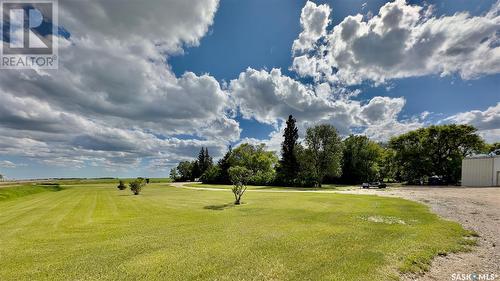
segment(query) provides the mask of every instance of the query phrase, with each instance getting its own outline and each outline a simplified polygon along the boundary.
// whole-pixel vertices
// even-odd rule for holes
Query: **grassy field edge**
[[[1,187],[0,190],[0,202],[12,200],[31,195],[46,192],[55,192],[63,190],[62,186],[56,183],[42,183],[40,184],[33,184],[17,185]]]

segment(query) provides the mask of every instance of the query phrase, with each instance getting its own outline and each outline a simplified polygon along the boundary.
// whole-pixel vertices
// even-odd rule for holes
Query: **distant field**
[[[466,250],[474,241],[466,237],[469,233],[456,223],[445,221],[433,214],[423,205],[402,199],[355,195],[306,193],[267,193],[251,192],[245,195],[241,207],[232,205],[232,193],[174,188],[163,182],[147,185],[140,196],[133,196],[129,190],[120,191],[115,188],[116,184],[87,184],[62,185],[62,190],[32,194],[0,201],[0,280],[239,280],[380,280],[397,279],[400,272],[417,272],[427,268],[431,258],[439,253]]]
[[[58,183],[62,185],[67,184],[65,185],[84,184],[97,184],[114,183],[118,183],[119,178],[83,178],[79,179],[67,179],[33,180],[6,181],[0,182],[0,187],[8,185],[12,185],[21,184],[27,185],[39,183]],[[167,183],[172,181],[168,178],[149,178],[151,183]],[[129,182],[136,179],[134,178],[121,178],[122,181]]]
[[[119,179],[118,178],[114,179],[102,179],[96,178],[98,179],[69,179],[55,180],[55,182],[62,184],[72,185],[77,184],[92,184],[117,183]],[[172,181],[168,178],[148,178],[150,179],[150,183],[167,183]],[[129,182],[133,180],[135,180],[135,178],[123,178],[120,180],[123,180],[128,183]]]

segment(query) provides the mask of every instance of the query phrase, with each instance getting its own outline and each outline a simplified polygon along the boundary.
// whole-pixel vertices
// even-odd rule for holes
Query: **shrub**
[[[120,190],[125,190],[126,188],[126,186],[123,180],[120,180],[119,183],[120,184],[116,187]]]
[[[139,195],[142,189],[146,184],[145,180],[141,178],[139,178],[129,183],[130,188],[134,195]]]

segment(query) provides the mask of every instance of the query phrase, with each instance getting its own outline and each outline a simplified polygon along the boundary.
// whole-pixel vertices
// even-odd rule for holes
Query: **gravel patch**
[[[382,196],[393,196],[420,202],[429,206],[431,210],[444,218],[458,222],[468,229],[474,230],[478,235],[478,247],[474,248],[472,252],[465,253],[451,254],[444,256],[439,256],[434,259],[430,271],[421,276],[403,276],[401,280],[416,280],[420,281],[439,280],[467,280],[465,279],[457,279],[457,274],[464,274],[471,277],[471,280],[500,280],[500,188],[428,187],[403,187],[384,190],[371,189],[367,190],[362,189],[343,192],[341,193],[366,194],[372,194]],[[479,279],[486,274],[491,279]],[[478,279],[473,278],[476,273]]]

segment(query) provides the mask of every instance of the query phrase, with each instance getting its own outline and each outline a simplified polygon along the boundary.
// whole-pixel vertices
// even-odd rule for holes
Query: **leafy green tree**
[[[179,181],[185,181],[193,179],[192,178],[192,172],[193,166],[192,162],[186,161],[181,161],[178,165],[176,169],[180,175]]]
[[[220,183],[219,181],[221,173],[220,167],[217,165],[209,167],[201,176],[200,179],[203,183],[213,184],[217,184]]]
[[[311,176],[314,180],[316,186],[320,187],[325,177],[325,176],[336,177],[340,176],[342,171],[341,167],[342,157],[342,142],[334,126],[324,124],[323,125],[319,125],[307,129],[305,140],[305,143],[307,147],[304,160],[309,164],[312,169],[311,172],[312,172]]]
[[[234,166],[229,169],[229,172],[231,180],[233,184],[233,186],[232,191],[235,197],[235,201],[234,204],[238,206],[241,202],[241,198],[246,190],[247,188],[247,184],[250,179],[252,173],[251,170],[241,166]]]
[[[296,148],[298,144],[298,129],[296,126],[296,121],[291,114],[286,122],[286,126],[283,134],[284,140],[281,146],[281,159],[279,163],[279,169],[277,173],[277,179],[280,184],[289,185],[295,185],[297,180],[299,169],[299,163],[297,159],[297,155]]]
[[[416,183],[423,182],[426,177],[433,176],[438,176],[443,178],[443,180],[449,184],[454,184],[460,179],[461,169],[461,161],[466,156],[484,149],[484,142],[476,133],[476,129],[472,126],[451,124],[447,125],[432,126],[415,130],[391,139],[389,145],[395,152],[395,160],[401,179],[410,183]]]
[[[494,153],[498,155],[500,155],[500,142],[496,142],[491,144],[486,144],[486,153]]]
[[[388,146],[395,151],[395,155],[394,159],[398,169],[398,174],[400,179],[412,184],[416,184],[422,182],[431,169],[431,163],[426,152],[423,144],[424,142],[424,136],[423,131],[411,131],[407,133],[391,139]]]
[[[299,169],[297,177],[296,185],[301,186],[310,187],[315,185],[317,181],[316,179],[314,167],[310,164],[313,162],[312,156],[307,148],[303,147],[300,143],[296,147],[296,152],[297,160],[299,164]]]
[[[372,141],[367,136],[361,136],[351,135],[343,141],[344,153],[343,151],[342,174],[341,181],[345,183],[354,184],[378,180],[380,176],[380,168],[379,164],[382,156],[383,150],[380,145]]]
[[[253,145],[246,143],[244,143],[232,151],[229,161],[231,167],[238,166],[244,167],[251,171],[252,176],[249,180],[249,183],[255,185],[264,185],[272,183],[275,177],[275,167],[278,161],[278,159],[274,152],[265,150],[265,144]]]
[[[468,125],[462,125],[450,124],[452,125],[430,126],[424,130],[424,146],[431,164],[431,170],[429,175],[433,174],[442,177],[448,183],[453,184],[459,182],[461,175],[461,164],[464,157],[479,151],[484,147],[484,141],[476,133],[477,130],[472,126]]]
[[[382,154],[379,160],[380,174],[380,176],[381,180],[389,182],[393,181],[397,181],[399,178],[398,173],[398,169],[395,161],[395,157],[396,153],[393,149],[385,147],[383,148],[382,149]]]
[[[176,167],[173,167],[170,171],[170,176],[169,176],[172,181],[178,181],[180,176],[179,175],[179,174]]]

